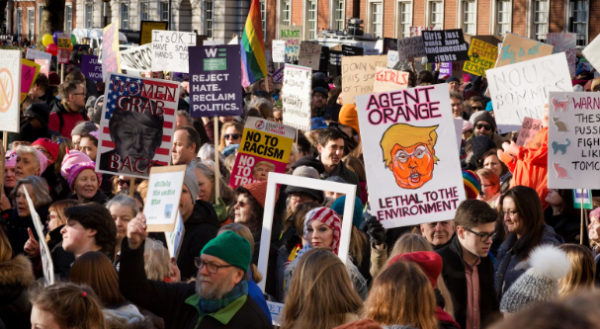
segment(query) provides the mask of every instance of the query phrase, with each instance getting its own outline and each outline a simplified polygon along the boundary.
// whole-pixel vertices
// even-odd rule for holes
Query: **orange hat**
[[[339,113],[339,123],[351,127],[360,135],[360,131],[357,112],[355,104],[346,104],[342,106],[342,107]]]
[[[268,181],[261,181],[263,182],[259,182],[243,185],[242,187],[247,190],[248,190],[251,195],[260,203],[264,210],[266,200],[267,182]],[[279,196],[279,190],[277,187],[276,192],[275,200],[276,202]]]

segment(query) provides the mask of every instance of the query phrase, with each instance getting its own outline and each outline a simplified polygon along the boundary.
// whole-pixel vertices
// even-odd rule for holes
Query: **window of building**
[[[144,21],[148,21],[149,19],[149,3],[147,2],[141,2],[140,5],[141,20]]]
[[[28,13],[28,38],[30,41],[34,38],[35,32],[35,14],[34,10],[28,10],[27,15]]]
[[[121,4],[121,28],[127,30],[129,29],[129,4]]]
[[[266,1],[268,0],[263,0],[261,1],[260,2],[260,9],[262,26],[263,36],[263,37],[266,42],[266,9],[267,5]]]
[[[511,2],[506,0],[499,0],[497,3],[497,35],[504,36],[508,32],[510,32],[511,8]]]
[[[549,0],[536,0],[533,5],[534,9],[533,15],[534,35],[534,39],[541,42],[545,42],[547,36],[548,30],[549,6]]]
[[[383,4],[375,2],[370,4],[371,8],[371,30],[372,34],[376,37],[383,37]]]
[[[85,6],[85,27],[89,29],[90,28],[92,28],[93,20],[92,21],[93,13],[93,5],[89,4]]]
[[[22,34],[22,18],[23,12],[22,14],[22,9],[19,8],[16,12],[16,27],[17,37],[20,38]]]
[[[398,7],[399,19],[399,29],[398,38],[405,38],[410,37],[410,28],[412,25],[412,7],[410,2],[398,2],[399,9]]]
[[[281,1],[281,25],[286,26],[290,26],[291,24],[291,0],[283,0],[285,1]]]
[[[588,19],[588,2],[585,0],[571,0],[569,3],[569,17],[568,24],[569,32],[577,34],[577,45],[586,45],[588,27],[587,23]]]
[[[464,33],[472,35],[476,35],[476,1],[462,1],[463,17],[463,28]]]
[[[206,34],[208,38],[212,38],[213,36],[213,2],[211,1],[205,1],[205,28]]]
[[[433,27],[436,29],[443,30],[443,2],[433,1],[431,2],[430,3],[430,17],[429,26]]]
[[[344,31],[345,29],[345,0],[336,0],[335,3],[335,8],[334,25],[334,29],[338,31]]]
[[[43,12],[45,8],[45,6],[39,6],[38,9],[38,29],[41,29],[43,14]]]
[[[168,21],[169,19],[169,7],[168,2],[161,2],[160,5],[160,13],[159,11],[161,21]]]
[[[65,26],[65,31],[69,36],[72,32],[73,18],[73,11],[71,6],[66,6],[65,9],[65,21],[66,27]]]
[[[307,11],[308,11],[307,19],[308,23],[308,37],[307,35],[308,40],[316,40],[317,36],[317,1],[311,0],[313,1],[308,1]]]

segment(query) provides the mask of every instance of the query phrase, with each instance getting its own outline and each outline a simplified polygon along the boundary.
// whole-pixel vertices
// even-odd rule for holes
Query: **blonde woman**
[[[560,249],[567,253],[567,257],[571,265],[567,276],[559,280],[559,294],[561,297],[569,295],[578,289],[586,290],[590,290],[594,289],[594,282],[596,267],[593,255],[589,248],[585,246],[576,244],[564,244],[559,246]]]
[[[223,124],[221,130],[221,134],[219,146],[219,152],[222,153],[224,148],[230,145],[235,144],[240,144],[241,142],[243,132],[244,128],[243,124],[232,121]]]

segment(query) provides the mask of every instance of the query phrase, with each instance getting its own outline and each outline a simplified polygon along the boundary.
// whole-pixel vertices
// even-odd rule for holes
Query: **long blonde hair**
[[[294,272],[290,285],[290,289],[286,296],[283,310],[281,314],[282,320],[281,329],[303,329],[307,328],[316,329],[330,329],[344,324],[348,313],[357,314],[362,306],[362,300],[354,289],[345,266],[338,257],[329,250],[323,249],[313,249],[302,256]]]
[[[226,143],[224,137],[225,131],[226,133],[227,128],[232,127],[234,127],[239,134],[241,135],[243,134],[244,126],[243,124],[235,122],[231,121],[233,122],[228,122],[224,123],[220,130],[221,132],[219,147],[218,146],[219,153],[222,153],[224,148],[226,147]]]
[[[398,324],[407,325],[421,329],[438,329],[438,322],[435,314],[436,300],[433,288],[428,278],[417,264],[399,261],[392,264],[377,277],[365,302],[361,317],[373,320],[383,325],[391,325]]]
[[[251,253],[254,254],[254,250],[255,246],[253,236],[249,228],[242,224],[238,223],[231,223],[224,226],[219,229],[218,234],[220,234],[226,231],[231,231],[245,239],[250,243],[251,249]],[[262,274],[258,270],[257,266],[252,262],[250,265],[250,270],[247,275],[248,275],[247,279],[249,280],[250,272],[252,273],[252,278],[255,283],[259,283],[262,279]]]
[[[585,246],[574,244],[564,244],[559,246],[559,248],[567,253],[567,257],[571,265],[570,270],[566,277],[559,280],[559,294],[561,297],[570,294],[574,291],[582,288],[588,290],[592,290],[594,287],[595,272],[596,268],[594,257],[591,251]]]

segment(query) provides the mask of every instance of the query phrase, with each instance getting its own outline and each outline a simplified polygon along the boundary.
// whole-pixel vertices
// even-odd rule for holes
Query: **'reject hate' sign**
[[[390,228],[453,219],[458,205],[466,198],[462,177],[454,122],[446,83],[430,86],[357,96],[356,101],[368,180],[370,185],[378,188],[370,190],[369,199],[373,213],[385,228]]]
[[[243,114],[241,88],[239,84],[241,80],[240,49],[239,45],[221,45],[219,46],[198,46],[189,48],[190,58],[189,64],[190,70],[190,113],[192,117],[235,116]]]

